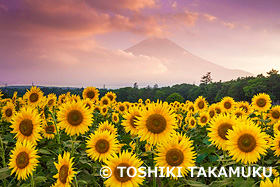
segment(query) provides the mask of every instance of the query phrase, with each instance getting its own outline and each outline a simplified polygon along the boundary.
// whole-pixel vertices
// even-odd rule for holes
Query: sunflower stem
[[[34,181],[34,177],[33,174],[35,173],[32,173],[31,178],[31,187],[35,187]]]
[[[76,176],[74,178],[75,183],[75,187],[78,187],[78,182]]]
[[[55,126],[56,130],[56,138],[59,145],[59,152],[61,155],[62,151],[60,140],[60,132],[58,131],[57,122],[55,118],[55,116],[53,112],[49,112],[53,115],[52,116]]]
[[[72,148],[71,153],[71,157],[75,156],[74,155],[75,145],[75,143],[77,136],[73,136],[73,139],[71,136]]]
[[[2,156],[1,154],[2,158],[3,168],[7,167],[6,166],[5,155],[5,151],[2,140],[2,137],[0,137],[1,150],[2,154]],[[8,186],[7,185],[7,181],[5,178],[3,181],[4,187]]]

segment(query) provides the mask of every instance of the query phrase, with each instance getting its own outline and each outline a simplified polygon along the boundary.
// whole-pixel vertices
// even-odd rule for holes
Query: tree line
[[[100,93],[100,97],[104,96],[106,92],[111,91],[117,93],[117,100],[123,102],[123,101],[136,102],[141,98],[144,102],[147,98],[153,101],[161,100],[171,102],[176,101],[184,102],[187,100],[194,101],[199,96],[205,97],[209,103],[219,102],[223,97],[228,96],[233,97],[237,101],[250,101],[253,96],[259,93],[265,93],[269,94],[274,104],[278,104],[280,97],[280,73],[276,70],[273,69],[267,73],[267,75],[260,74],[256,76],[241,77],[234,80],[224,82],[220,81],[216,82],[212,82],[211,74],[209,71],[206,75],[202,76],[200,85],[189,84],[185,83],[164,87],[160,87],[156,84],[152,87],[148,86],[144,88],[138,88],[137,82],[131,87],[127,87],[116,89],[99,89]],[[68,92],[82,96],[83,88],[69,88],[41,87],[41,89],[45,94],[54,93],[58,95]],[[1,90],[5,93],[4,97],[11,97],[14,91],[18,91],[18,95],[21,96],[27,91],[24,89],[5,87]]]

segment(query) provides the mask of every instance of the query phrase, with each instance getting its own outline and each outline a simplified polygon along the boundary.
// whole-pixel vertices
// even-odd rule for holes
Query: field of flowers
[[[260,186],[264,187],[275,186],[280,186],[279,176],[280,132],[280,106],[272,106],[269,95],[262,93],[254,96],[251,103],[243,101],[237,102],[232,97],[224,97],[220,102],[209,105],[205,98],[200,96],[194,101],[168,103],[163,101],[152,102],[148,99],[144,101],[140,98],[137,103],[119,102],[114,92],[107,92],[104,97],[99,97],[99,91],[94,87],[87,87],[81,96],[68,93],[57,96],[53,94],[46,95],[37,87],[31,87],[23,97],[18,97],[16,91],[12,98],[3,98],[0,90],[0,148],[1,152],[0,169],[0,186],[7,187],[19,186],[24,187],[42,186],[46,187],[53,186],[114,186],[210,186],[214,187],[225,186]],[[249,167],[273,167],[272,176],[267,178],[262,175],[245,177],[235,176],[228,177],[222,176],[190,176],[190,167],[194,166],[209,168],[215,168],[244,167],[249,174]],[[183,177],[172,176],[163,178],[152,176],[141,177],[137,176],[131,177],[125,173],[122,177],[116,167],[120,166],[140,168],[141,166],[150,167],[165,167],[160,173],[167,174],[166,167],[182,167],[181,173]],[[112,176],[106,179],[100,176],[100,169],[107,165],[112,171]]]

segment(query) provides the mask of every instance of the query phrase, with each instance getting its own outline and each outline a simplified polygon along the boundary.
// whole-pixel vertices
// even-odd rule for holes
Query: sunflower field
[[[246,187],[259,186],[263,187],[280,186],[279,174],[280,136],[280,106],[273,106],[269,95],[261,93],[253,97],[251,103],[244,101],[236,101],[230,97],[225,97],[218,103],[210,104],[201,96],[194,101],[168,103],[164,101],[153,101],[139,99],[137,103],[118,102],[116,94],[108,91],[103,97],[99,97],[99,90],[94,87],[86,87],[81,96],[68,93],[57,96],[53,94],[46,95],[37,87],[32,87],[20,98],[15,91],[12,98],[3,98],[0,90],[0,151],[0,186],[6,187],[63,186],[61,187],[96,186],[128,187],[137,186],[209,186],[213,187],[226,186],[242,186]],[[255,176],[249,174],[247,177],[234,175],[229,177],[219,176],[204,177],[197,174],[201,171],[196,170],[194,176],[190,175],[190,168],[195,166],[206,168],[224,168],[226,172],[231,167],[244,167],[248,174],[250,167],[272,167],[272,174],[269,178],[263,174]],[[174,171],[175,176],[161,177],[154,175],[143,177],[138,176],[132,177],[127,174],[121,176],[117,166],[138,168],[142,166],[154,168],[161,167],[158,173],[167,174],[166,167],[181,167],[181,177],[177,177],[179,171]],[[109,178],[102,177],[100,171],[102,167],[109,167],[112,172]]]

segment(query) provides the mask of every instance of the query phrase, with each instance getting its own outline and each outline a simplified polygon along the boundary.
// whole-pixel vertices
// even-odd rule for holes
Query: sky
[[[227,68],[244,70],[255,75],[265,73],[273,68],[280,71],[280,0],[274,0],[147,0],[118,0],[110,1],[88,0],[0,0],[0,85],[9,84],[31,84],[31,82],[42,85],[91,86],[102,87],[103,84],[113,87],[132,86],[135,81],[142,85],[153,84],[150,75],[156,76],[163,73],[158,71],[159,59],[142,56],[136,56],[124,50],[148,38],[154,37],[167,38],[174,42],[188,51],[202,58]],[[171,85],[175,83],[165,79],[165,83]]]

